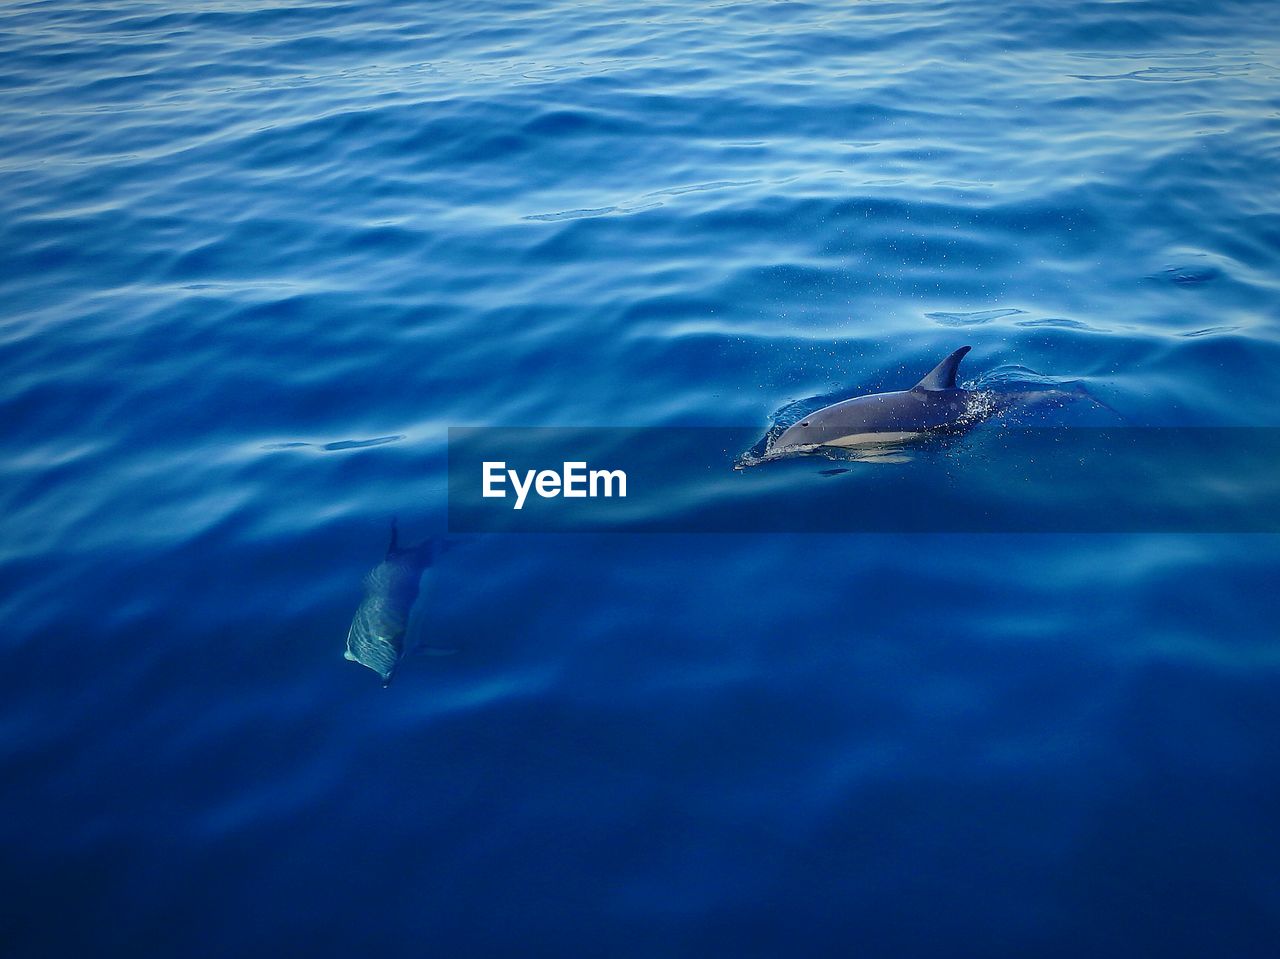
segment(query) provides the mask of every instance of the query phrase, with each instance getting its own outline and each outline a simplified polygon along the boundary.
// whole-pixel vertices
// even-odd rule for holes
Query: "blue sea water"
[[[341,656],[347,627],[395,513],[409,539],[444,530],[448,426],[758,426],[802,398],[907,386],[952,349],[971,343],[966,375],[1078,381],[1136,425],[1280,426],[1280,6],[1266,2],[718,3],[14,2],[0,8],[0,879],[0,950],[7,956],[1268,956],[1280,942],[1280,540],[1266,535],[477,535],[443,557],[421,602],[431,642],[456,654],[412,659],[390,689]],[[716,496],[724,475],[683,490],[684,503]]]

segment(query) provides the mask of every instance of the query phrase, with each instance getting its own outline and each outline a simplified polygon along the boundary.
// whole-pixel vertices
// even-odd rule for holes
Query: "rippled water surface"
[[[447,426],[759,426],[805,399],[908,386],[959,345],[969,380],[1080,384],[1134,425],[1280,426],[1280,7],[1272,3],[290,3],[16,2],[0,10],[0,646],[1,936],[7,955],[758,956],[1274,955],[1280,934],[1279,541],[1263,535],[519,535],[475,537],[441,559],[422,601],[425,629],[451,656],[412,659],[389,690],[341,655],[363,575],[382,558],[393,513],[410,539],[444,529]],[[723,472],[682,490],[685,506],[740,478],[726,449]]]

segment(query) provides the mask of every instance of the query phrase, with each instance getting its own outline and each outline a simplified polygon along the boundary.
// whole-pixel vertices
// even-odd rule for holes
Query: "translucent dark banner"
[[[759,430],[735,428],[451,428],[449,434],[449,527],[454,533],[607,531],[744,533],[749,532],[1081,532],[1280,532],[1280,428],[1004,428],[993,424],[966,434],[905,443],[772,458],[763,454]]]

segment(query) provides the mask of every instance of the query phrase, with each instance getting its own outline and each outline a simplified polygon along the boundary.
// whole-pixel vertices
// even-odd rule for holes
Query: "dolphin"
[[[859,396],[842,401],[809,414],[780,434],[769,447],[769,454],[822,446],[852,447],[896,444],[935,434],[962,430],[994,410],[975,400],[978,393],[956,387],[957,366],[972,347],[964,346],[949,355],[909,390]]]
[[[382,677],[384,687],[389,686],[395,671],[407,652],[405,640],[409,631],[410,615],[419,594],[423,574],[432,564],[435,554],[435,542],[429,539],[415,546],[399,547],[397,523],[393,518],[389,545],[385,558],[364,577],[364,597],[356,611],[348,633],[345,658],[374,670]]]

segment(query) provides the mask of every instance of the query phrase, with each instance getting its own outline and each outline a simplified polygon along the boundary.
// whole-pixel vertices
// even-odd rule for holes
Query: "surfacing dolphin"
[[[957,388],[957,372],[960,361],[972,348],[965,345],[948,356],[909,390],[854,397],[812,412],[782,432],[768,445],[767,456],[772,456],[821,447],[885,447],[934,435],[960,431],[1005,407],[1014,397]]]
[[[409,631],[410,615],[420,591],[423,572],[431,566],[436,553],[436,541],[429,539],[415,546],[399,547],[397,523],[393,519],[390,541],[385,558],[364,577],[365,595],[354,616],[347,639],[345,658],[370,668],[381,676],[384,688],[389,685],[396,669],[406,654],[406,636]]]

